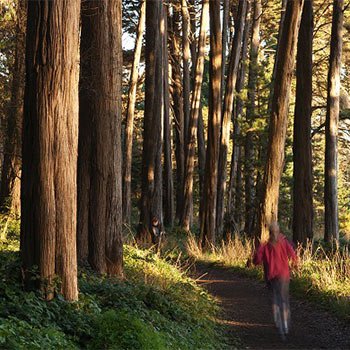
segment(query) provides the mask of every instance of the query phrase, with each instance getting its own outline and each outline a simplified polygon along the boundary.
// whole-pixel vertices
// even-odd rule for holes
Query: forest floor
[[[318,308],[309,302],[291,297],[291,316],[292,320],[290,333],[286,341],[281,340],[274,325],[271,309],[269,292],[264,283],[238,274],[227,269],[208,265],[197,264],[195,275],[198,279],[198,283],[207,289],[213,296],[217,298],[223,310],[220,321],[228,327],[228,337],[234,339],[238,336],[241,340],[242,348],[247,349],[350,349],[350,326],[329,313]]]

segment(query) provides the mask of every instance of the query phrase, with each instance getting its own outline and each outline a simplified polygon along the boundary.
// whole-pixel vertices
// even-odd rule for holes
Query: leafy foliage
[[[180,270],[149,250],[143,251],[131,246],[125,246],[125,264],[126,280],[122,281],[99,276],[86,269],[80,271],[79,282],[80,293],[78,302],[68,303],[58,295],[53,301],[45,302],[38,291],[24,291],[21,280],[17,235],[9,234],[7,240],[0,244],[0,347],[4,349],[76,349],[80,348],[95,349],[215,349],[224,347],[222,335],[215,321],[218,308],[209,295],[200,288]],[[8,227],[18,227],[18,223],[10,223]]]

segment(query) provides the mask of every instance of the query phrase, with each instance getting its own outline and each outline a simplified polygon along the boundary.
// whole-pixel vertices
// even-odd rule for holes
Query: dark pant
[[[289,280],[287,279],[275,278],[270,281],[271,285],[272,295],[272,307],[274,319],[275,323],[281,334],[287,334],[289,330],[290,315],[289,298]]]

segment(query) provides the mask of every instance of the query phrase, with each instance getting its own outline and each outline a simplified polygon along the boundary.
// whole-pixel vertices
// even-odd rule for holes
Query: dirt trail
[[[263,283],[247,278],[239,276],[227,270],[218,268],[199,265],[196,272],[196,276],[202,276],[199,281],[208,291],[218,299],[223,308],[222,322],[228,325],[229,331],[234,336],[239,336],[247,349],[350,349],[350,325],[343,323],[333,316],[322,310],[318,310],[309,303],[291,298],[291,309],[292,321],[290,334],[285,342],[281,341],[273,323],[272,313],[270,307],[269,292]]]

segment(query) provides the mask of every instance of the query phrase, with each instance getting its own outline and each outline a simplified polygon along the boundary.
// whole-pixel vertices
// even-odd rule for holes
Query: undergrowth
[[[87,269],[79,271],[79,302],[69,303],[59,296],[49,302],[44,301],[39,292],[24,292],[20,274],[20,262],[18,248],[18,224],[14,223],[13,232],[0,242],[0,349],[7,349],[147,349],[151,350],[164,349],[224,349],[225,345],[221,327],[215,322],[218,309],[216,302],[178,267],[171,264],[149,250],[142,250],[129,245],[125,245],[125,281],[119,281],[96,275]]]
[[[297,253],[299,258],[299,265],[298,269],[292,271],[291,290],[293,294],[302,298],[306,298],[331,311],[343,319],[350,320],[350,259],[349,248],[347,244],[340,245],[336,244],[332,245],[326,245],[321,242],[309,242],[303,249],[300,245],[297,249]],[[251,239],[237,237],[228,242],[212,248],[210,251],[203,251],[197,241],[193,236],[189,236],[187,242],[186,249],[188,255],[198,261],[209,263],[216,264],[233,269],[239,273],[257,278],[263,279],[262,269],[258,267],[246,267],[247,259],[252,257],[253,249],[253,243]]]

